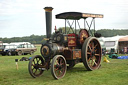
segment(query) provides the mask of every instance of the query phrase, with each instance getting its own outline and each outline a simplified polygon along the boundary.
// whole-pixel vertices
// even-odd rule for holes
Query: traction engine
[[[55,79],[59,79],[64,77],[67,69],[70,69],[74,67],[76,63],[82,62],[87,70],[91,71],[96,69],[99,68],[101,60],[102,53],[100,44],[96,37],[101,35],[97,34],[99,33],[95,33],[95,18],[103,18],[103,15],[99,14],[94,14],[75,12],[66,12],[58,14],[56,16],[57,19],[64,19],[65,21],[65,28],[63,33],[61,29],[59,30],[57,30],[55,26],[55,33],[51,36],[52,17],[52,12],[53,8],[51,7],[45,7],[46,17],[46,32],[47,38],[45,38],[46,42],[47,43],[42,44],[41,49],[40,48],[41,55],[36,55],[33,57],[31,59],[29,63],[28,68],[30,75],[35,78],[39,76],[43,73],[43,71],[47,70],[51,68],[51,72],[53,76]],[[84,20],[84,26],[88,25],[89,30],[85,29],[86,27],[83,29],[80,28],[78,34],[76,28],[77,22],[79,26],[79,24],[78,20],[80,19],[83,18]],[[89,17],[93,18],[92,19],[90,26],[87,21],[85,20]],[[93,34],[90,30],[92,23],[94,24],[94,31]],[[72,26],[73,22],[75,25],[75,31]],[[70,27],[70,29],[67,29],[67,22]],[[72,24],[69,23],[69,20],[73,20]],[[69,33],[69,31],[72,31],[72,33]]]

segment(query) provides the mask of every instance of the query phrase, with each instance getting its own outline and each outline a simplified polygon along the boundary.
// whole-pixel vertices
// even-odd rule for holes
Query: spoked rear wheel
[[[99,68],[101,60],[102,52],[101,51],[101,47],[99,41],[94,37],[91,37],[87,38],[84,42],[82,49],[82,59],[84,66],[88,69],[86,70],[91,70],[89,71],[94,70],[98,68]]]
[[[65,58],[61,55],[57,55],[53,58],[51,66],[51,71],[52,75],[55,79],[59,79],[64,77],[66,72],[67,66],[66,67],[66,62]]]
[[[42,57],[38,55],[37,55],[33,57],[32,57],[30,61],[29,60],[28,68],[30,75],[34,78],[38,77],[39,76],[43,73],[43,69],[42,71],[41,67],[44,63],[44,61]]]

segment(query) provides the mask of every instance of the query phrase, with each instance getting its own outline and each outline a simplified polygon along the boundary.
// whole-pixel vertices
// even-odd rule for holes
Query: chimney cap
[[[54,9],[51,7],[46,7],[43,9],[47,12],[50,12]]]

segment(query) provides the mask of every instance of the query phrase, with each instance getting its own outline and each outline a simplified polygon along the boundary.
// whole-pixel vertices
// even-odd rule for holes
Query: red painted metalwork
[[[76,39],[77,35],[73,33],[74,34],[68,34],[68,47],[75,47],[76,45]]]
[[[72,50],[73,52],[73,59],[81,59],[81,49],[76,49]]]
[[[79,33],[80,40],[80,44],[83,44],[86,38],[87,39],[89,36],[89,34],[87,30],[85,29],[81,29]]]

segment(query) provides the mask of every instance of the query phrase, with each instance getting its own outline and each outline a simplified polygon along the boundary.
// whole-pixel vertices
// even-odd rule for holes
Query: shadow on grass
[[[79,66],[75,67],[72,68],[67,70],[67,72],[70,72],[68,73],[73,72],[88,72],[86,68],[82,66],[77,67]]]
[[[23,79],[25,79],[29,80],[27,79],[37,82],[41,80],[43,80],[43,82],[48,82],[49,81],[56,80],[52,77],[51,70],[50,68],[47,72],[47,70],[45,71],[44,71],[42,75],[36,78],[31,77],[31,75],[29,75],[28,74],[30,73],[27,74],[28,76],[24,77],[22,76]],[[73,75],[77,73],[84,73],[88,72],[84,66],[83,67],[81,66],[79,67],[77,66],[71,69],[67,70],[65,78],[66,77],[71,75],[68,74],[72,74]]]

